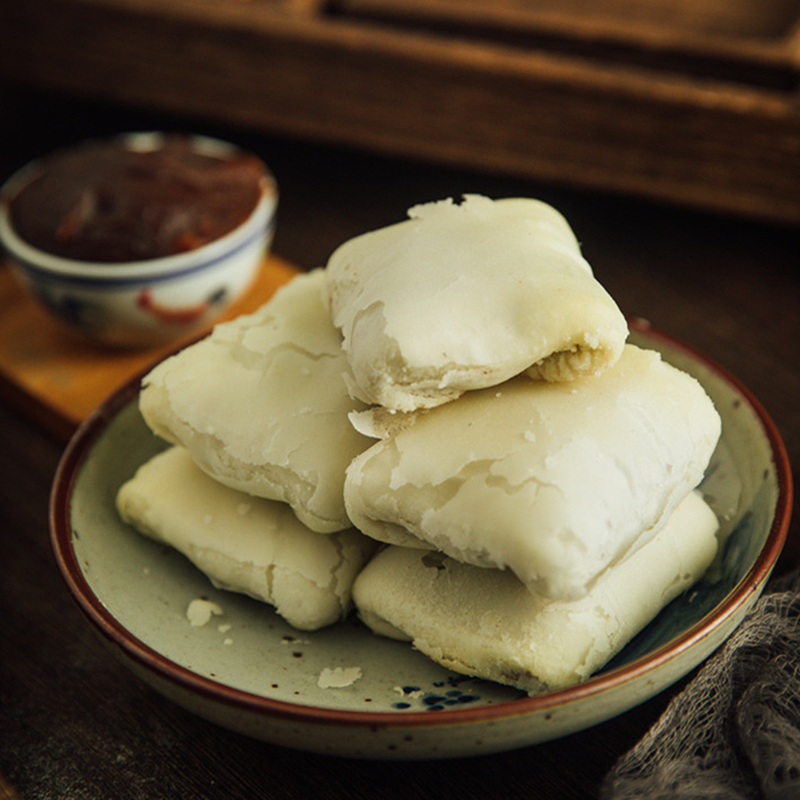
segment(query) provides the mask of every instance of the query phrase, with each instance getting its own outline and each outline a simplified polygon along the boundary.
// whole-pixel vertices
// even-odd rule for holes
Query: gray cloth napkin
[[[772,581],[749,614],[723,646],[705,663],[692,681],[673,700],[646,736],[618,761],[605,780],[600,795],[606,800],[800,800],[800,571]]]

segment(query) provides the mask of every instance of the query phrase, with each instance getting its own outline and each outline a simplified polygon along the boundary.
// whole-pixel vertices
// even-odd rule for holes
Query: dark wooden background
[[[0,398],[0,798],[30,800],[81,798],[88,800],[273,798],[390,799],[592,798],[613,762],[642,736],[680,685],[621,717],[559,741],[504,754],[458,761],[409,763],[364,762],[302,754],[256,742],[215,727],[168,703],[127,672],[100,644],[67,594],[50,552],[47,527],[48,492],[64,443],[39,428],[19,405]],[[761,399],[782,433],[793,463],[800,464],[800,263],[800,231],[794,227],[684,208],[479,169],[434,166],[426,160],[382,155],[317,143],[310,137],[271,135],[241,126],[207,122],[199,116],[169,116],[104,102],[91,102],[8,83],[0,86],[0,180],[33,156],[84,137],[123,130],[187,129],[228,138],[259,153],[273,169],[282,188],[275,251],[305,269],[323,264],[334,247],[351,236],[398,219],[415,203],[476,191],[491,196],[528,195],[550,201],[568,217],[596,273],[626,313],[638,315],[696,347],[732,371]],[[798,551],[796,513],[784,567],[794,562]]]
[[[30,0],[0,3],[0,77],[80,95],[142,105],[279,132],[462,166],[484,168],[581,187],[615,190],[705,208],[743,212],[766,219],[800,222],[800,6],[796,0],[612,0],[600,3],[593,0]]]

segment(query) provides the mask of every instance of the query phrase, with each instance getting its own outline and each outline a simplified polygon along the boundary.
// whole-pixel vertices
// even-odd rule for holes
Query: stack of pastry
[[[434,660],[463,673],[507,683],[533,693],[582,681],[616,653],[673,598],[699,579],[715,555],[717,519],[696,491],[720,435],[720,418],[698,381],[662,361],[657,353],[626,344],[629,328],[616,304],[594,277],[568,224],[554,208],[534,200],[467,197],[459,204],[447,201],[412,208],[408,220],[355,238],[334,252],[325,268],[297,278],[255,316],[219,326],[210,337],[160,365],[145,381],[141,410],[154,431],[189,452],[193,466],[233,491],[272,498],[324,537],[352,524],[360,556],[352,561],[352,597],[362,620],[377,633],[407,640]],[[381,547],[367,565],[370,543]],[[139,514],[126,517],[143,529]]]
[[[294,628],[314,630],[342,619],[351,610],[351,588],[355,576],[377,547],[375,543],[352,528],[344,510],[343,485],[346,466],[370,442],[350,425],[347,414],[356,407],[348,394],[342,372],[347,369],[338,334],[331,324],[322,292],[322,272],[318,271],[293,281],[257,312],[216,326],[210,335],[157,365],[143,380],[139,407],[149,427],[172,446],[142,466],[118,492],[117,505],[122,517],[141,532],[182,552],[220,588],[241,592],[272,605]]]

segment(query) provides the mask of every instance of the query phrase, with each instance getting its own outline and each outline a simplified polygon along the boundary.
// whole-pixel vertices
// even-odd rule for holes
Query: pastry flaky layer
[[[358,576],[353,588],[354,601],[361,619],[378,634],[410,641],[429,658],[458,672],[514,686],[530,693],[564,688],[587,679],[625,646],[660,610],[699,579],[711,563],[717,550],[717,518],[696,492],[692,492],[676,507],[668,522],[652,540],[606,573],[580,601],[552,601],[532,592],[510,572],[467,565],[435,552],[391,546],[379,553]]]
[[[343,333],[343,344],[360,399],[399,411],[438,406],[470,390],[496,385],[526,370],[531,377],[559,381],[599,373],[617,360],[628,334],[627,322],[614,301],[594,277],[567,222],[554,208],[538,200],[511,198],[496,200],[470,194],[458,205],[449,200],[410,208],[410,219],[351,239],[333,253],[326,266],[327,288],[333,322]]]
[[[210,335],[159,364],[144,378],[139,408],[150,429],[169,442],[185,446],[203,471],[228,486],[257,496],[286,502],[311,530],[327,533],[351,527],[343,505],[344,472],[351,459],[372,442],[352,428],[347,414],[365,408],[348,394],[346,374],[348,369],[339,334],[331,322],[323,291],[324,275],[320,270],[297,276],[256,312],[216,326]]]
[[[375,540],[402,546],[438,550],[464,563],[509,570],[533,591],[554,599],[576,599],[585,594],[608,568],[658,533],[679,503],[700,483],[721,432],[720,416],[696,379],[664,362],[658,353],[627,344],[616,364],[599,375],[556,384],[519,377],[497,387],[471,392],[441,407],[404,416],[404,424],[353,460],[344,487],[347,512],[354,525]]]
[[[120,516],[141,533],[182,553],[211,580],[216,587],[244,594],[274,606],[277,612],[297,629],[314,630],[343,619],[351,608],[351,584],[377,545],[353,529],[331,534],[316,534],[300,522],[286,504],[247,495],[216,482],[197,467],[186,449],[175,445],[149,460],[119,489],[116,500]]]

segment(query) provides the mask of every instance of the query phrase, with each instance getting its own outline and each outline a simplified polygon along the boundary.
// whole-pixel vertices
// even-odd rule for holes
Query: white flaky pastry
[[[471,392],[441,407],[406,416],[406,424],[358,456],[348,469],[344,492],[347,511],[354,525],[372,538],[391,544],[438,550],[458,560],[480,566],[511,570],[532,590],[555,599],[575,599],[583,595],[607,568],[655,535],[679,503],[701,481],[721,432],[721,418],[697,380],[663,361],[658,353],[627,345],[617,363],[599,375],[556,384],[519,377],[495,388]]]
[[[355,392],[365,402],[403,411],[440,405],[469,390],[495,385],[525,371],[532,377],[559,381],[600,372],[617,360],[628,334],[627,324],[617,305],[593,275],[566,220],[554,208],[538,200],[511,198],[496,200],[470,194],[459,204],[444,200],[411,208],[406,221],[359,236],[341,245],[330,257],[325,273],[333,322],[343,333],[345,351],[357,385]]]
[[[160,363],[145,377],[140,398],[141,413],[152,430],[169,442],[187,447],[198,466],[218,481],[249,494],[289,503],[299,518],[313,530],[326,533],[350,527],[342,499],[344,472],[351,459],[371,442],[352,428],[347,414],[364,407],[350,398],[343,374],[348,371],[339,333],[332,325],[322,292],[324,279],[321,270],[297,276],[257,312],[217,326],[209,336]]]
[[[717,518],[697,493],[689,493],[656,537],[608,572],[583,599],[570,602],[549,600],[531,592],[511,572],[469,566],[437,553],[391,546],[377,555],[358,576],[353,588],[353,598],[362,620],[378,634],[412,642],[416,648],[435,661],[457,672],[514,686],[530,693],[561,689],[586,680],[612,658],[670,602],[696,582],[711,564],[717,549]]]
[[[269,604],[294,627],[304,630],[314,630],[342,619],[351,608],[351,587],[356,575],[374,551],[376,545],[353,529],[330,534],[319,534],[305,527],[286,504],[250,496],[224,486],[209,477],[196,466],[185,448],[171,447],[148,461],[117,492],[117,506],[121,517],[144,535],[171,546],[184,555],[219,588],[245,594]]]

